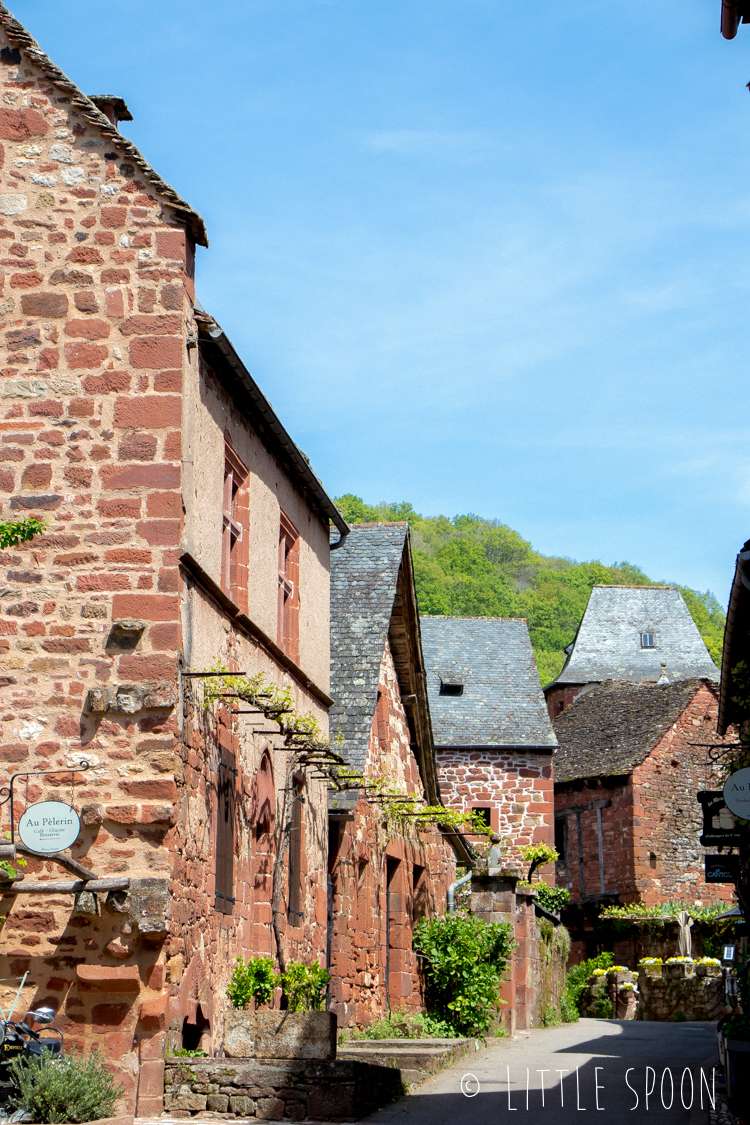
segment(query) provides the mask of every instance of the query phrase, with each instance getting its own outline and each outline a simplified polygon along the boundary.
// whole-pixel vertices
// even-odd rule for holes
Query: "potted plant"
[[[323,1011],[326,990],[331,975],[318,964],[307,965],[291,961],[281,977],[274,975],[271,958],[253,958],[245,963],[241,958],[236,962],[227,994],[234,1007],[224,1013],[224,1054],[230,1058],[282,1058],[325,1059],[334,1058],[336,1051],[337,1019],[335,1013]],[[258,1011],[259,1005],[271,1003],[276,984],[281,984],[287,1007],[283,1010]],[[251,999],[255,1002],[255,1011],[248,1010]]]

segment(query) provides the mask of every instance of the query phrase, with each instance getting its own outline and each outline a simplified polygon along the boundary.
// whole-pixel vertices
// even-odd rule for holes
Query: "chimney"
[[[108,119],[113,127],[118,128],[119,121],[132,121],[133,118],[124,100],[118,96],[110,95],[92,95],[88,97]]]

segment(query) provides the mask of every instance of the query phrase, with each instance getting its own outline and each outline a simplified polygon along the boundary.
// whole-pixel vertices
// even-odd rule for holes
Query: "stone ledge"
[[[392,1067],[351,1060],[257,1059],[190,1059],[170,1057],[165,1060],[165,1113],[176,1117],[263,1120],[309,1120],[341,1122],[360,1120],[405,1092],[400,1071]]]

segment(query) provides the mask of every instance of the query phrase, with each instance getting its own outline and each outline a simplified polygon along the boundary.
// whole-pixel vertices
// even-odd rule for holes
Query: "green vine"
[[[46,521],[33,517],[15,521],[0,521],[0,548],[4,549],[11,546],[16,546],[23,542],[29,541],[46,529]]]

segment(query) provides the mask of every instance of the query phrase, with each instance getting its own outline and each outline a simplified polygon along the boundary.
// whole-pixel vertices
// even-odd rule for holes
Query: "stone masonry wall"
[[[419,832],[409,827],[408,834],[388,831],[377,805],[360,798],[351,821],[333,821],[329,863],[334,895],[331,943],[331,1008],[337,1013],[340,1026],[364,1026],[383,1016],[390,1006],[393,1010],[421,1008],[423,997],[417,957],[411,946],[415,919],[444,913],[448,886],[455,880],[455,857],[449,843],[434,825]],[[424,795],[417,763],[410,747],[410,737],[391,652],[387,641],[379,675],[379,698],[372,724],[366,773],[370,776],[384,776],[404,793]]]
[[[182,220],[113,140],[85,118],[66,93],[1,34],[0,107],[0,491],[3,519],[37,515],[49,521],[44,536],[2,555],[3,583],[0,593],[0,785],[15,771],[74,767],[83,757],[95,768],[75,775],[71,801],[83,815],[83,831],[72,852],[101,876],[168,879],[174,797],[174,685],[179,637],[177,558],[180,540],[181,391],[193,297],[193,246]],[[3,896],[0,911],[6,918],[0,938],[0,977],[30,973],[20,1008],[47,1002],[60,1011],[58,1021],[72,1047],[98,1044],[118,1064],[132,1110],[140,1039],[147,1046],[164,1003],[164,932],[139,932],[123,905],[104,896],[76,903],[72,895]],[[21,783],[15,812],[44,797],[71,799],[71,774]],[[158,686],[145,700],[114,703],[101,689],[144,680]],[[50,861],[31,860],[25,878],[71,878]],[[136,634],[119,634],[112,624],[123,619],[137,620]],[[91,689],[99,690],[99,710],[92,709]]]
[[[544,842],[552,846],[554,840],[552,762],[550,756],[517,750],[487,749],[464,750],[438,748],[436,754],[441,791],[446,805],[463,809],[491,807],[491,828],[501,835],[507,847],[503,863],[523,865],[519,851],[528,844]]]

